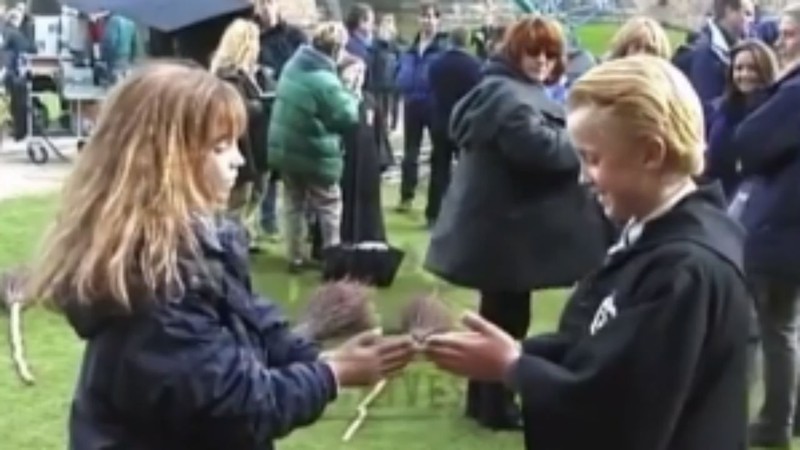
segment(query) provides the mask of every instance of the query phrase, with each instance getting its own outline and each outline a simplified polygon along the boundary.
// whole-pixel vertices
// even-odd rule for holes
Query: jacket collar
[[[708,19],[706,26],[708,34],[710,47],[713,53],[724,63],[729,64],[730,62],[730,47],[729,40],[726,36],[725,31],[721,29],[717,23],[712,19]]]
[[[617,265],[635,256],[649,251],[656,246],[674,242],[692,242],[702,246],[716,253],[729,262],[741,272],[743,268],[743,251],[744,229],[734,220],[729,217],[726,211],[725,197],[720,184],[715,182],[679,192],[661,208],[645,220],[638,223],[630,224],[623,233],[623,240],[627,240],[627,245],[617,245],[609,254],[608,265]]]

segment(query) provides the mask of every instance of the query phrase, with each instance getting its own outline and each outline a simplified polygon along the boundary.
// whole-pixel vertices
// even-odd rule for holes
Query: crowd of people
[[[742,449],[750,445],[788,448],[798,430],[798,358],[800,213],[790,207],[800,193],[800,139],[793,119],[800,115],[800,4],[790,5],[773,19],[756,17],[751,0],[716,0],[706,24],[676,53],[660,23],[638,16],[624,24],[594,66],[576,73],[568,69],[570,40],[557,20],[533,15],[484,31],[478,56],[467,50],[474,35],[464,28],[443,33],[437,6],[424,3],[419,10],[419,31],[408,46],[398,40],[391,15],[380,18],[366,4],[355,5],[344,23],[323,22],[308,33],[282,20],[277,2],[258,0],[254,17],[232,21],[206,67],[154,60],[116,85],[65,187],[57,220],[46,238],[31,289],[39,298],[50,298],[87,345],[70,417],[70,445],[75,448],[270,448],[274,441],[319,419],[341,388],[369,385],[400,372],[420,353],[441,370],[469,379],[465,416],[491,430],[522,430],[529,449]],[[381,198],[381,172],[394,163],[388,134],[400,124],[404,134],[398,213],[411,211],[418,189],[420,145],[427,131],[433,146],[425,219],[431,235],[424,268],[449,283],[480,292],[479,310],[463,317],[463,330],[431,335],[422,343],[366,332],[328,351],[293,334],[275,304],[259,297],[251,285],[248,260],[262,234],[275,234],[282,215],[290,272],[301,272],[342,242],[387,240]],[[532,295],[553,288],[572,290],[556,331],[529,337]],[[749,427],[748,394],[756,379],[765,385],[764,403]],[[763,371],[756,370],[759,353],[763,354]],[[278,185],[285,195],[278,210]]]

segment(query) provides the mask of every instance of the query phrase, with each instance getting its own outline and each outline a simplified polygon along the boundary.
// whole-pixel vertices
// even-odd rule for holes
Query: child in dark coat
[[[317,345],[294,334],[277,306],[254,293],[249,274],[247,244],[242,228],[220,217],[244,160],[235,142],[246,126],[246,109],[236,88],[203,70],[170,63],[157,63],[127,77],[105,104],[106,109],[66,184],[56,227],[46,240],[32,288],[34,298],[50,298],[87,345],[69,417],[69,449],[272,449],[273,441],[318,420],[341,387],[372,384],[404,366],[414,353],[410,342],[393,339],[391,344],[372,333],[360,335],[322,358]]]
[[[603,267],[581,282],[570,297],[557,332],[527,339],[522,345],[493,325],[470,313],[464,321],[468,331],[432,336],[426,343],[428,357],[444,370],[475,379],[504,382],[521,396],[526,448],[573,450],[596,448],[623,450],[663,449],[680,450],[747,449],[747,345],[751,306],[742,268],[743,230],[726,214],[723,195],[717,186],[698,186],[693,180],[703,167],[703,119],[701,104],[687,79],[667,61],[652,56],[640,55],[603,63],[579,79],[570,91],[568,126],[572,138],[584,159],[586,174],[595,187],[608,215],[627,225],[618,244],[610,250]]]

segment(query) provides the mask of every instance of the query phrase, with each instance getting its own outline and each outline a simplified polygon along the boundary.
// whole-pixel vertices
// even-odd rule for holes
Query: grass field
[[[421,361],[413,365],[404,376],[394,381],[374,409],[371,417],[352,443],[341,444],[341,436],[355,412],[355,407],[363,392],[351,391],[344,394],[329,410],[323,420],[311,427],[297,432],[280,442],[279,448],[286,450],[332,450],[350,448],[362,450],[426,450],[433,449],[476,450],[487,447],[497,450],[522,448],[521,435],[513,433],[492,433],[478,429],[461,417],[463,382],[437,372]],[[1,448],[19,450],[52,450],[65,448],[66,422],[72,391],[79,366],[82,344],[58,315],[36,308],[26,312],[25,322],[28,356],[38,380],[35,387],[24,387],[15,377],[8,352],[0,350],[0,424]],[[474,307],[475,294],[439,283],[420,267],[428,240],[421,216],[398,216],[387,209],[386,218],[392,243],[404,249],[408,253],[395,287],[378,293],[376,303],[387,328],[391,328],[397,307],[412,295],[437,290],[455,310]],[[20,198],[0,203],[0,269],[25,262],[33,252],[44,228],[51,219],[57,201],[54,196]],[[274,248],[266,254],[255,257],[252,268],[257,290],[282,304],[288,314],[295,315],[303,305],[303,301],[318,282],[314,276],[292,277],[285,274],[285,264],[280,249]],[[563,293],[549,292],[535,297],[532,332],[539,332],[553,328],[563,304]],[[581,33],[582,42],[599,54],[614,31],[613,24],[586,27]],[[385,205],[393,205],[396,188],[386,188]],[[5,332],[0,334],[0,348],[8,349]],[[0,318],[0,329],[6,330],[6,318]]]

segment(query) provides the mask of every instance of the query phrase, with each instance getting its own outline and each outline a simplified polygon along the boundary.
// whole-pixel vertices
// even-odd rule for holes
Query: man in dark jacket
[[[450,182],[452,163],[458,152],[458,145],[449,137],[449,123],[453,107],[481,80],[481,61],[467,52],[469,32],[466,28],[459,28],[452,31],[450,35],[451,47],[430,64],[429,77],[433,100],[433,106],[431,137],[433,148],[431,159],[431,170],[427,202],[425,214],[429,227],[433,224],[438,216],[440,204]]]
[[[723,95],[729,64],[730,66],[729,53],[731,48],[748,33],[754,14],[754,6],[752,0],[715,0],[713,6],[713,18],[708,21],[701,31],[701,35],[693,49],[689,77],[703,104],[708,118],[711,102]]]
[[[287,61],[301,45],[308,42],[306,34],[300,29],[284,21],[280,16],[278,0],[257,0],[255,10],[256,16],[262,28],[259,63],[271,79],[278,80]],[[277,235],[278,231],[277,206],[278,184],[279,174],[275,171],[271,171],[264,182],[265,186],[261,206],[261,227],[269,235]],[[267,112],[267,120],[269,120],[269,112]]]
[[[372,58],[375,21],[375,15],[371,6],[365,3],[356,3],[351,8],[345,21],[345,25],[349,34],[349,38],[346,46],[346,50],[349,54],[358,58],[369,67]]]
[[[430,135],[432,112],[432,94],[429,82],[428,71],[431,63],[446,47],[446,35],[438,32],[440,13],[434,4],[423,4],[420,10],[420,18],[421,30],[408,50],[401,55],[396,82],[403,100],[404,128],[404,151],[401,169],[402,173],[399,212],[410,211],[418,184],[419,170],[419,158],[423,136],[426,129]]]

